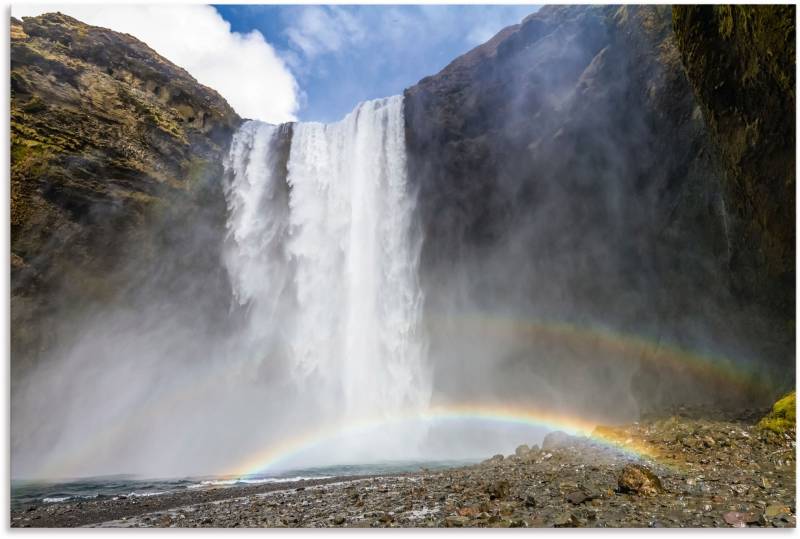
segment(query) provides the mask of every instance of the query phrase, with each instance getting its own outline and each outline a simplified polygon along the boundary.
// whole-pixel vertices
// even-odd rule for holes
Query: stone
[[[754,512],[744,512],[730,511],[723,514],[724,521],[733,527],[745,527],[751,523],[756,523],[759,521],[760,515]]]
[[[554,431],[547,434],[542,441],[542,451],[550,451],[561,448],[566,447],[575,441],[575,437],[561,431]]]
[[[743,496],[747,494],[749,490],[749,486],[742,484],[735,484],[730,486],[730,488],[733,493],[737,496]]]
[[[644,466],[636,464],[629,464],[623,468],[618,478],[618,485],[620,492],[634,494],[644,496],[653,496],[665,491],[664,490],[660,480],[654,473]]]
[[[569,527],[577,527],[579,522],[576,516],[569,512],[562,512],[557,515],[553,520],[553,526],[558,528]]]
[[[569,493],[566,497],[567,501],[568,501],[574,505],[578,505],[584,502],[592,499],[589,493],[583,490],[577,490]]]
[[[504,480],[500,480],[491,483],[488,487],[486,491],[490,496],[490,499],[504,499],[508,496],[510,487],[508,481]]]
[[[463,516],[450,516],[445,519],[445,525],[448,527],[462,527],[469,523],[470,518]]]
[[[771,519],[779,516],[791,514],[791,509],[786,506],[778,504],[774,504],[767,506],[764,513],[766,517]]]
[[[504,455],[500,454],[495,454],[490,458],[484,461],[483,460],[483,464],[498,464],[503,462],[505,458]]]

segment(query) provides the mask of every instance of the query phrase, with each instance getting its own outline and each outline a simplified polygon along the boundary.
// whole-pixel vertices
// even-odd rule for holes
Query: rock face
[[[59,323],[88,311],[91,305],[125,297],[126,290],[169,283],[176,302],[196,298],[198,291],[180,277],[191,272],[209,274],[203,285],[213,298],[215,289],[225,289],[225,278],[215,261],[224,230],[225,207],[221,189],[222,157],[240,118],[216,92],[199,84],[191,76],[133,37],[84,24],[60,13],[11,21],[11,313],[13,368],[20,368],[49,348],[59,331],[67,334],[70,330]]]
[[[691,400],[743,402],[752,398],[770,400],[793,385],[794,295],[794,79],[793,18],[794,8],[549,6],[507,29],[404,92],[409,173],[419,192],[419,218],[425,234],[421,274],[438,383],[464,397],[501,393],[510,400],[535,394],[577,412],[633,413]],[[191,311],[225,314],[231,294],[218,258],[224,235],[225,202],[221,191],[222,157],[239,119],[222,98],[130,36],[89,26],[58,13],[11,23],[11,315],[14,369],[43,353],[96,305],[133,298],[146,303],[165,297]],[[569,326],[601,325],[612,334],[582,336]],[[632,345],[614,333],[639,335],[653,346]],[[754,369],[763,378],[756,395],[746,383]],[[446,375],[468,369],[463,378]]]
[[[576,365],[574,350],[543,350],[540,339],[533,345],[531,320],[610,327],[617,331],[733,359],[733,371],[743,365],[756,366],[767,379],[781,379],[781,371],[793,363],[793,328],[776,302],[759,300],[764,278],[737,270],[746,256],[735,201],[728,196],[726,155],[720,156],[713,135],[717,122],[697,98],[683,65],[669,7],[664,6],[547,6],[451,63],[437,75],[424,79],[405,92],[410,176],[418,184],[421,223],[427,233],[422,255],[427,307],[433,313],[477,312],[516,320],[515,336],[528,341],[507,352],[506,363],[536,363],[536,370],[564,383],[560,388],[527,386],[519,390],[570,397],[578,410],[585,394],[596,409],[621,409],[619,402],[602,402],[609,395],[632,394],[642,408],[701,398],[729,399],[730,384],[688,382],[679,371],[643,361],[628,370],[599,362],[594,351]],[[791,213],[789,204],[779,210],[763,209],[782,218],[764,221],[782,261],[793,249],[794,236],[789,234],[784,217]],[[432,335],[433,354],[459,340],[466,343],[456,362],[466,363],[472,350],[481,350],[481,339],[464,330],[458,337]],[[782,171],[795,168],[786,155],[795,146],[792,137],[768,158]],[[772,180],[786,200],[792,200],[793,184],[783,172]],[[765,161],[752,162],[748,162],[749,179],[765,173]],[[782,110],[790,123],[794,112],[776,99],[769,110]],[[786,297],[792,296],[793,287],[784,279],[778,287]],[[585,389],[607,380],[601,395]],[[589,371],[598,368],[581,383],[577,373]],[[746,64],[745,58],[732,56],[728,62]],[[749,116],[725,120],[747,123]],[[619,376],[607,381],[611,369]]]
[[[756,301],[762,301],[785,314],[788,321],[794,319],[795,247],[795,6],[673,6],[674,28],[683,62],[713,139],[722,156],[726,174],[725,188],[730,212],[736,214],[741,224],[733,238],[731,268],[737,292]]]

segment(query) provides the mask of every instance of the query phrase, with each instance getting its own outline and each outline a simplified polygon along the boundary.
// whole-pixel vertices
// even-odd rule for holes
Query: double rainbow
[[[721,384],[747,394],[756,395],[774,392],[773,384],[759,376],[756,372],[728,359],[694,352],[669,344],[639,336],[616,333],[606,329],[580,326],[561,322],[536,321],[497,315],[461,315],[455,318],[435,318],[429,328],[433,332],[450,331],[454,329],[480,332],[502,339],[527,338],[534,342],[576,345],[599,349],[621,361],[644,362],[690,375],[700,381]],[[644,457],[653,457],[652,449],[595,432],[595,425],[601,423],[534,407],[475,403],[435,406],[426,410],[402,412],[392,417],[374,417],[334,424],[320,428],[313,428],[269,446],[232,467],[232,475],[251,475],[272,469],[291,457],[336,437],[370,431],[392,423],[464,420],[523,425],[548,430],[560,430],[576,435],[589,436],[598,441]],[[146,424],[165,409],[196,398],[205,391],[213,390],[218,384],[218,373],[210,368],[207,373],[180,379],[170,391],[165,391],[159,398],[143,403],[129,419],[114,422],[107,428],[98,430],[86,440],[77,451],[55,455],[42,465],[40,477],[67,477],[84,462],[92,459],[97,452],[111,449],[119,438],[132,426]]]

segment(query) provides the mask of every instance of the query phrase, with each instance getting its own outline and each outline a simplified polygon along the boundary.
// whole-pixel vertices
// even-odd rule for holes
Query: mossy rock
[[[65,15],[53,13],[12,21],[10,64],[11,233],[12,379],[50,352],[57,335],[70,335],[76,332],[62,329],[96,308],[140,291],[139,282],[179,282],[189,270],[212,276],[210,286],[223,291],[215,277],[222,271],[215,256],[222,243],[226,207],[219,179],[230,138],[242,120],[217,92],[198,83],[192,76],[131,36],[85,24]],[[209,231],[203,242],[192,243],[190,232],[200,226]],[[179,250],[180,265],[171,260]],[[192,123],[182,117],[189,111]]]
[[[719,157],[725,166],[724,197],[726,206],[734,217],[729,223],[728,239],[731,256],[731,287],[745,302],[762,305],[785,319],[793,317],[795,310],[794,294],[785,291],[794,290],[795,276],[795,28],[796,8],[792,5],[772,5],[701,6],[681,5],[672,8],[675,37],[687,75],[692,85]]]
[[[763,430],[767,430],[779,434],[785,433],[796,429],[796,393],[794,391],[780,399],[774,404],[771,412],[759,421],[758,427]]]

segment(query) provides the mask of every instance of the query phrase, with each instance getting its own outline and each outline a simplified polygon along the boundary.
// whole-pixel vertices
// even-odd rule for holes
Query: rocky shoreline
[[[796,527],[795,486],[795,429],[779,433],[760,427],[750,418],[707,419],[680,412],[667,418],[645,420],[622,427],[598,428],[594,438],[573,437],[562,433],[550,433],[539,447],[520,446],[514,455],[497,455],[479,464],[452,469],[380,476],[342,477],[289,483],[207,489],[136,499],[102,500],[31,507],[11,513],[11,527],[65,527],[86,526],[121,527]]]

